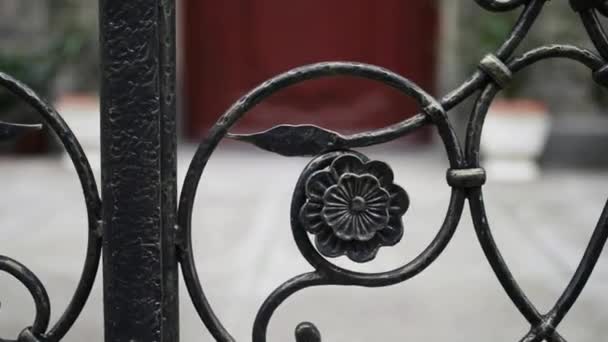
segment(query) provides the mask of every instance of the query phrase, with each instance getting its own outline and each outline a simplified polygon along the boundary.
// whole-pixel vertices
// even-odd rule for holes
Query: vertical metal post
[[[176,136],[175,111],[175,0],[100,0],[100,18],[102,69],[101,103],[102,183],[104,233],[103,261],[105,322],[105,340],[109,342],[151,341],[178,342],[178,288],[177,265],[174,244],[174,233],[176,205]]]

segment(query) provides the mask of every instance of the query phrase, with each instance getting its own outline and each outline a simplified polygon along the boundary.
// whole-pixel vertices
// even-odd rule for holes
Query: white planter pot
[[[498,101],[490,109],[486,118],[482,134],[481,149],[483,164],[490,180],[505,181],[528,181],[539,177],[539,169],[537,161],[544,149],[550,127],[550,117],[546,108],[542,103],[520,100],[518,101]]]

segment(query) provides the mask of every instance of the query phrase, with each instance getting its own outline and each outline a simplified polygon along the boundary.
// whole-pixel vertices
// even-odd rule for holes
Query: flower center
[[[360,213],[366,210],[366,202],[364,198],[360,196],[355,196],[351,201],[350,206],[350,210],[355,213]]]

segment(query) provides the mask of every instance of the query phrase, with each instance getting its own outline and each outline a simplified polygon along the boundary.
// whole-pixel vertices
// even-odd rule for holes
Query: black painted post
[[[102,68],[102,113],[101,117],[102,163],[102,184],[104,235],[103,261],[105,320],[105,341],[110,342],[153,341],[178,342],[178,282],[174,240],[176,184],[175,67],[175,0],[100,0],[100,16]]]

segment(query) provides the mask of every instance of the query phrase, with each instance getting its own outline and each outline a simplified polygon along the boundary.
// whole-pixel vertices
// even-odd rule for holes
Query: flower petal
[[[323,255],[327,257],[337,257],[345,254],[344,245],[345,247],[346,242],[341,240],[334,235],[332,229],[328,228],[323,230],[318,234],[316,236],[315,240],[315,244],[319,252]]]
[[[380,184],[377,178],[369,174],[365,174],[360,176],[356,176],[355,183],[355,196],[360,196],[366,199],[368,195],[375,193],[377,189],[380,189]],[[349,174],[342,176],[344,177]]]
[[[337,222],[343,219],[345,216],[350,215],[347,208],[334,207],[328,206],[323,206],[321,213],[322,217],[327,224],[331,226],[338,224]]]
[[[358,263],[362,263],[367,262],[375,258],[380,246],[376,240],[374,240],[363,242],[352,242],[348,244],[347,255],[351,260]]]
[[[364,224],[365,225],[367,230],[375,232],[383,228],[385,226],[383,225],[379,225],[377,221],[377,218],[373,217],[368,213],[363,213],[359,215],[358,215],[363,225]]]
[[[350,173],[345,173],[339,178],[338,185],[348,202],[354,197],[358,196],[357,187],[357,182],[358,176],[354,174]]]
[[[323,216],[327,224],[332,228],[334,232],[337,237],[343,240],[349,241],[357,238],[356,227],[354,223],[354,217],[347,211],[342,214],[338,214],[331,216],[323,212]]]
[[[379,230],[376,234],[377,238],[381,244],[381,245],[386,246],[393,246],[399,242],[402,239],[404,232],[402,220],[399,218],[391,218],[388,225],[383,229]]]
[[[389,216],[387,210],[381,211],[374,211],[369,209],[360,215],[364,217],[364,218],[371,230],[378,231],[384,228],[388,224],[389,220]]]
[[[374,188],[369,191],[363,196],[369,206],[379,206],[388,207],[390,196],[389,192],[378,186]]]
[[[402,188],[395,184],[393,184],[387,189],[390,195],[389,208],[389,213],[392,215],[401,216],[405,214],[409,207],[410,203],[409,197],[406,191]]]
[[[362,160],[357,156],[353,154],[345,154],[335,159],[332,163],[330,169],[334,176],[336,181],[340,179],[340,176],[346,173],[354,173],[356,174],[361,172],[363,168],[364,164]]]
[[[334,206],[338,207],[343,206],[346,208],[348,208],[350,201],[350,197],[344,188],[338,184],[339,185],[334,185],[327,189],[323,197],[323,203],[327,206]]]
[[[364,167],[366,171],[370,173],[376,177],[379,181],[382,187],[387,187],[393,183],[394,178],[394,174],[392,170],[389,165],[383,162],[379,161],[371,161],[366,163]]]
[[[336,183],[332,175],[329,171],[322,170],[314,173],[309,177],[306,183],[306,196],[311,199],[321,201],[327,189]]]
[[[368,220],[362,215],[355,215],[353,218],[354,230],[356,235],[355,239],[359,241],[368,241],[372,239],[376,233],[377,227],[370,225]]]
[[[308,232],[315,234],[319,232],[325,225],[323,217],[321,213],[323,205],[317,202],[307,201],[301,208],[299,217],[301,223]]]

